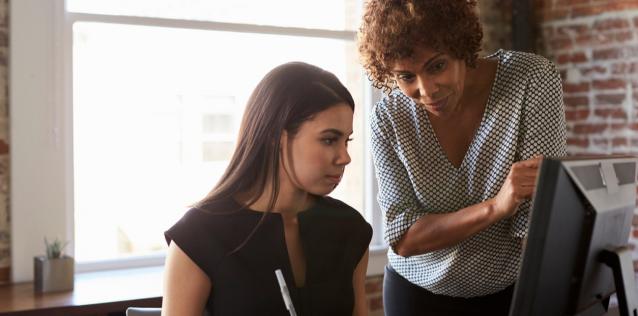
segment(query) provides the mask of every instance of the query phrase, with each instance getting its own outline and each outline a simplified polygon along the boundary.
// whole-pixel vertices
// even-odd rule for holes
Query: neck
[[[497,64],[494,60],[479,58],[476,63],[476,68],[467,67],[465,78],[463,99],[470,100],[477,96],[482,94],[491,87]]]
[[[267,183],[266,187],[263,192],[255,202],[249,205],[251,209],[264,212],[269,211],[276,213],[280,213],[283,215],[294,215],[310,207],[315,202],[316,197],[306,192],[293,187],[289,180],[280,178],[280,185],[278,195],[272,209],[268,208],[273,190],[271,183]]]

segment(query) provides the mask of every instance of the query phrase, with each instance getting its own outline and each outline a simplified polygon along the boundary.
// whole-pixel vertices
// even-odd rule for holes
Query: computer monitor
[[[542,162],[533,199],[530,223],[519,279],[516,284],[509,316],[543,315],[603,315],[607,309],[610,296],[617,291],[621,315],[636,315],[633,263],[628,243],[636,201],[636,167],[638,158],[629,156],[547,158]]]

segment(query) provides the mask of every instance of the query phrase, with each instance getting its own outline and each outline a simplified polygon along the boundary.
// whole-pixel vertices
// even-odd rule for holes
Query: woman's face
[[[345,103],[340,103],[316,114],[312,119],[301,124],[296,135],[292,136],[286,133],[283,134],[281,143],[282,155],[282,165],[283,173],[280,177],[283,183],[287,178],[295,189],[317,195],[325,195],[331,192],[339,183],[343,174],[345,166],[350,163],[351,159],[347,151],[347,146],[353,130],[353,112],[350,106]]]
[[[464,60],[457,59],[447,54],[427,48],[418,48],[411,57],[396,61],[390,69],[401,91],[415,101],[418,105],[423,107],[430,113],[438,117],[445,118],[460,110],[460,100],[463,92],[466,70],[466,66]]]

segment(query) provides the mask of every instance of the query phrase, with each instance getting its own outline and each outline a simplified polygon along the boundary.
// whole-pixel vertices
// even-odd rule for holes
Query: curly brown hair
[[[358,46],[361,62],[374,86],[387,92],[397,86],[390,72],[393,63],[401,59],[411,57],[417,47],[422,46],[450,54],[453,57],[464,60],[468,66],[475,67],[483,35],[482,29],[476,9],[477,0],[369,0],[366,4],[361,26],[358,35]]]

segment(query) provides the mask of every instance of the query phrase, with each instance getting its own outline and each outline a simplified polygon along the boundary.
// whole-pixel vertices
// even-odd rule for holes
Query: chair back
[[[132,307],[128,307],[126,311],[126,316],[161,316],[161,308],[150,308]]]
[[[161,308],[150,308],[132,307],[128,307],[126,311],[126,316],[161,316]],[[209,316],[208,311],[204,310],[203,316]]]

